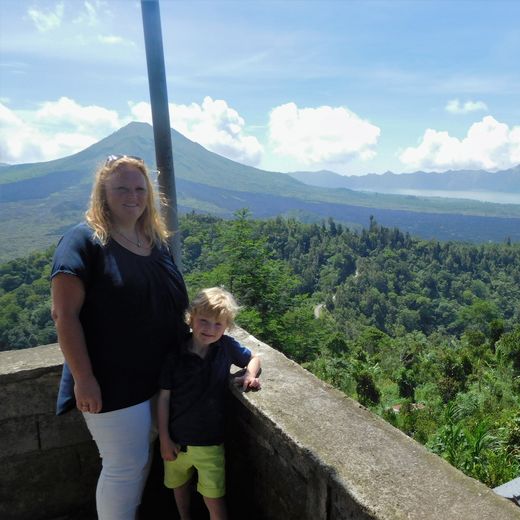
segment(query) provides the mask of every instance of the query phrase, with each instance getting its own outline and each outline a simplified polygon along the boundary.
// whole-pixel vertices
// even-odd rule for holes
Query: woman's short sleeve
[[[61,273],[72,274],[77,276],[86,284],[90,276],[91,258],[93,253],[94,241],[92,234],[92,230],[85,224],[80,224],[68,231],[60,240],[55,251],[51,273],[51,278]]]

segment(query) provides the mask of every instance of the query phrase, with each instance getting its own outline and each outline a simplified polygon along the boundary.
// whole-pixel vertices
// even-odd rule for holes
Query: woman
[[[66,361],[64,378],[69,368],[74,381],[74,398],[99,449],[103,465],[95,494],[99,520],[134,520],[149,468],[152,419],[151,414],[151,399],[157,393],[160,368],[167,352],[175,349],[187,331],[183,318],[187,303],[186,287],[166,245],[168,233],[156,207],[154,193],[143,159],[127,156],[110,156],[97,173],[85,222],[73,228],[60,240],[55,254],[52,271],[52,314],[56,325],[58,340]],[[61,379],[59,403],[63,402],[64,385]]]

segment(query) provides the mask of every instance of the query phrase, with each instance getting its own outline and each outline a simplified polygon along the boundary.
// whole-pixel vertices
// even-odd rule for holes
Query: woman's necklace
[[[134,241],[130,239],[118,230],[114,228],[114,231],[128,242],[138,247],[139,248],[144,248],[149,249],[150,247],[142,244],[139,238],[139,235],[137,231],[136,232],[137,241]]]

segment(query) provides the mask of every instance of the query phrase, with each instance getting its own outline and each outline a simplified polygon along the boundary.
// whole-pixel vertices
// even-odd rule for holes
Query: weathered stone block
[[[4,520],[31,520],[53,518],[72,512],[93,501],[95,484],[99,470],[99,462],[93,446],[89,444],[72,447],[29,454],[3,459],[0,475],[0,517]]]
[[[41,416],[39,420],[39,426],[41,449],[45,450],[59,447],[68,446],[91,441],[92,439],[84,420],[80,412],[76,410],[73,410],[61,416]]]
[[[32,416],[42,414],[54,414],[57,392],[59,384],[59,375],[55,373],[43,373],[32,379],[25,378],[21,380],[8,382],[1,385],[2,391],[2,399],[0,403],[0,421],[14,417]]]
[[[0,460],[10,456],[32,452],[37,452],[39,449],[39,439],[36,416],[28,417],[16,417],[5,420],[0,423]]]

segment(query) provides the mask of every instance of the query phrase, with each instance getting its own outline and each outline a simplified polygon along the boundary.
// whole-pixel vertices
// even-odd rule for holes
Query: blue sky
[[[378,1],[160,0],[160,6],[172,127],[211,150],[239,162],[274,171],[329,169],[347,175],[384,172],[441,171],[452,169],[506,169],[520,163],[520,1],[507,1]],[[131,121],[151,121],[140,1],[130,0],[1,0],[0,5],[0,162],[15,163],[48,160],[76,153]]]

